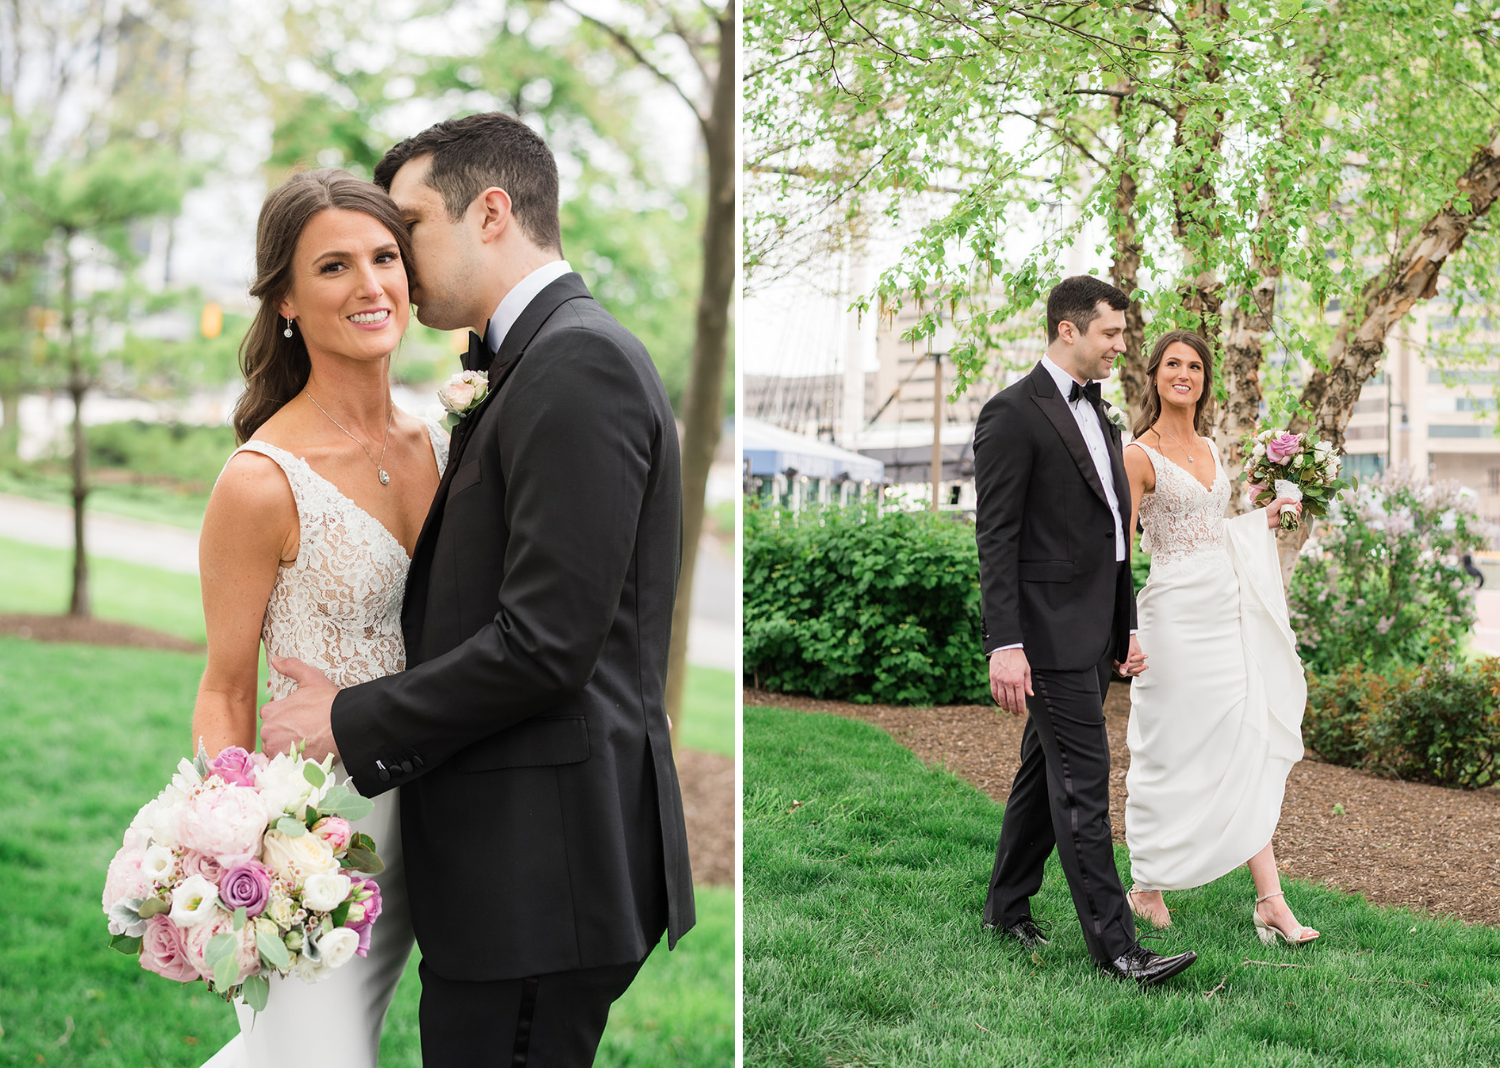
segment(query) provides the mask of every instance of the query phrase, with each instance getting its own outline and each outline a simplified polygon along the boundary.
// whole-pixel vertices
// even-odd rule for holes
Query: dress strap
[[[292,493],[299,522],[299,560],[303,558],[304,544],[311,534],[307,520],[311,510],[311,495],[316,492],[316,474],[305,460],[265,441],[251,440],[238,447],[229,459],[242,452],[253,452],[264,456],[276,463],[286,478]]]

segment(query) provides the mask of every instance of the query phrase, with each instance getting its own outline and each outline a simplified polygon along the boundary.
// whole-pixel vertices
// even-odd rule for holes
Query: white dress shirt
[[[1109,452],[1100,420],[1092,404],[1083,396],[1070,403],[1067,398],[1076,380],[1044,354],[1040,363],[1052,377],[1074,417],[1080,430],[1105,492],[1115,529],[1116,563],[1126,560],[1126,544]],[[999,647],[995,651],[1022,648],[1023,642]]]
[[[553,281],[573,271],[566,259],[550,262],[536,269],[520,281],[502,300],[490,318],[484,340],[492,352],[498,353],[507,334],[532,300]]]

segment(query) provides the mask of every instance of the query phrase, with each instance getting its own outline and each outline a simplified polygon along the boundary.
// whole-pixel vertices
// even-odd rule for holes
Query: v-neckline
[[[1131,443],[1137,444],[1161,457],[1164,461],[1183,473],[1206,494],[1211,494],[1216,486],[1221,472],[1219,467],[1217,454],[1213,447],[1211,441],[1208,451],[1214,466],[1214,476],[1211,482],[1206,487],[1201,481],[1191,470],[1165,456],[1165,454],[1138,440]]]
[[[259,444],[275,449],[301,463],[311,475],[324,483],[353,509],[365,517],[392,541],[401,552],[409,568],[414,556],[393,532],[380,520],[356,502],[329,479],[314,469],[306,459],[271,443],[262,440]],[[441,476],[442,466],[437,464],[436,443],[433,438],[431,425],[424,422],[424,426],[427,430],[429,448]]]

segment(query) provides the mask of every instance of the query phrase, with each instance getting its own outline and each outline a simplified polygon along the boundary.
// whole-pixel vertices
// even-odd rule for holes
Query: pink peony
[[[366,957],[371,939],[371,927],[382,911],[383,905],[379,884],[373,879],[355,880],[353,889],[356,899],[363,892],[369,892],[371,896],[358,904],[363,910],[363,915],[360,920],[346,923],[346,926],[358,934],[359,940],[356,956]]]
[[[209,773],[217,776],[227,784],[237,786],[254,786],[254,772],[256,765],[249,753],[237,746],[230,746],[221,751],[208,765]]]
[[[142,943],[140,962],[142,967],[171,980],[188,982],[200,979],[200,973],[189,958],[182,932],[165,914],[157,914],[149,918]]]
[[[322,838],[331,848],[335,856],[343,854],[349,846],[353,833],[350,824],[341,817],[325,817],[318,820],[311,829],[312,833]]]
[[[1283,464],[1300,451],[1302,444],[1302,436],[1288,431],[1284,431],[1266,443],[1266,453],[1269,460],[1277,464]]]
[[[110,863],[103,892],[102,903],[103,911],[107,916],[115,903],[128,899],[141,899],[154,894],[155,888],[150,875],[141,869],[145,850],[133,850],[122,846]]]
[[[219,883],[224,869],[218,859],[211,855],[189,849],[179,858],[179,873],[183,879],[197,873],[215,885]]]
[[[213,918],[186,929],[183,935],[186,956],[194,968],[206,978],[211,977],[211,970],[205,967],[204,961],[209,941],[216,935],[227,933],[234,934],[232,915],[220,909]],[[260,969],[259,954],[255,941],[255,925],[247,922],[238,934],[240,974],[241,980],[257,973]]]
[[[179,843],[185,847],[215,857],[254,855],[269,822],[266,807],[258,792],[243,786],[204,790],[190,799],[173,813],[173,831]]]

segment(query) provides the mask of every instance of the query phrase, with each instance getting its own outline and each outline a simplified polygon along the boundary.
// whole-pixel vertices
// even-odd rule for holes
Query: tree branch
[[[705,137],[709,135],[707,119],[700,110],[698,105],[684,90],[678,82],[655,65],[623,31],[596,17],[580,10],[567,0],[555,0],[562,6],[586,22],[596,27],[617,43],[641,66],[674,91],[687,105],[697,119]]]

